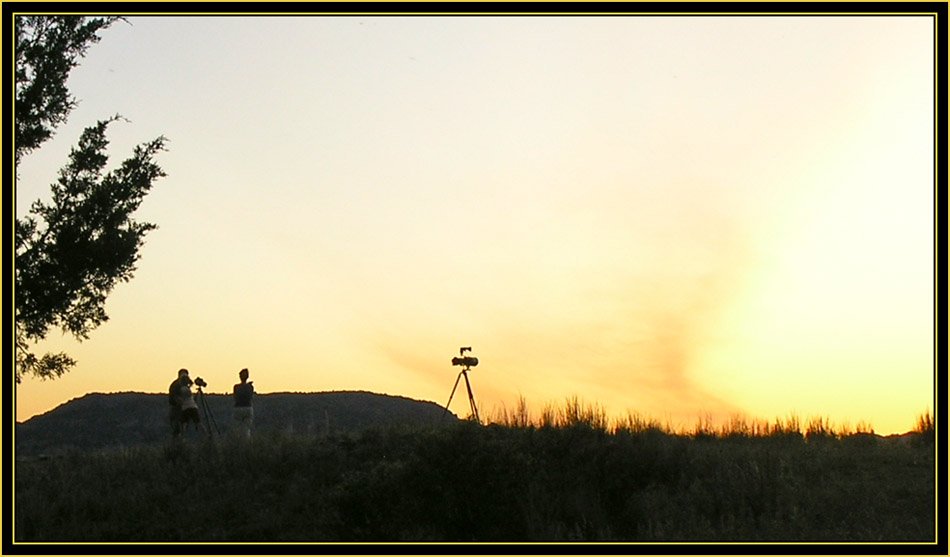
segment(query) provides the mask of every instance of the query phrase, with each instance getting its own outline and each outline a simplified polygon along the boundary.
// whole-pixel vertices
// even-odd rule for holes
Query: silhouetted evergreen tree
[[[107,161],[105,132],[109,124],[121,118],[117,115],[86,128],[52,188],[52,203],[33,202],[29,215],[15,220],[15,278],[16,380],[29,373],[42,378],[57,378],[69,370],[76,362],[64,353],[35,356],[30,345],[44,338],[51,327],[57,326],[81,340],[87,339],[91,331],[108,319],[103,307],[107,296],[117,282],[131,280],[145,234],[156,225],[136,222],[130,218],[156,179],[166,174],[152,160],[165,146],[164,136],[134,148],[134,154],[116,169],[104,174]],[[15,18],[15,164],[51,137],[55,127],[65,122],[76,103],[67,90],[66,79],[90,45],[99,41],[98,32],[112,24],[118,17],[44,16],[19,16]]]

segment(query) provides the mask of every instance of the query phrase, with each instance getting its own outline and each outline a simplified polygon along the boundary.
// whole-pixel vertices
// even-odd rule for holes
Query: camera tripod
[[[470,405],[471,415],[474,416],[476,421],[480,424],[480,420],[478,413],[474,397],[467,372],[470,370],[470,366],[466,365],[460,373],[457,378],[443,413],[443,419],[447,412],[455,392],[462,377],[464,376]]]
[[[213,432],[220,437],[220,432],[213,414],[205,398],[202,388],[199,385],[196,398],[201,409],[205,416],[205,422],[214,427]],[[212,435],[212,428],[208,426],[207,431],[210,438]]]

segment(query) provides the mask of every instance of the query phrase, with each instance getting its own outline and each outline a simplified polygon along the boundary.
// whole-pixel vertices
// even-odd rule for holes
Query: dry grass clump
[[[751,438],[769,437],[813,441],[842,439],[858,436],[874,435],[874,430],[869,422],[861,420],[854,427],[849,423],[833,424],[829,418],[817,416],[805,420],[794,414],[771,421],[749,418],[740,414],[735,414],[718,424],[710,414],[700,416],[693,427],[675,427],[654,417],[630,410],[618,417],[611,418],[603,405],[586,403],[576,396],[566,399],[562,404],[552,403],[545,404],[539,414],[532,413],[522,395],[516,406],[510,409],[503,405],[490,414],[485,423],[520,428],[541,428],[582,426],[611,433],[622,432],[637,434],[647,432],[652,432],[698,439]],[[915,433],[932,432],[934,427],[932,418],[928,412],[918,417]]]

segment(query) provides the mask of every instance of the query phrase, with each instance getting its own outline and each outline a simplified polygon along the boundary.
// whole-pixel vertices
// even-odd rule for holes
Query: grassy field
[[[547,407],[539,418],[531,419],[524,407],[495,415],[490,426],[464,422],[440,427],[369,430],[359,434],[312,436],[281,435],[247,440],[192,441],[18,462],[15,471],[15,541],[172,542],[176,541],[351,542],[673,541],[768,542],[935,542],[935,461],[933,425],[929,415],[921,419],[920,434],[900,440],[885,439],[860,431],[834,431],[822,420],[748,424],[739,420],[717,430],[701,423],[691,432],[672,432],[635,414],[610,425],[602,412],[570,401],[561,408]]]

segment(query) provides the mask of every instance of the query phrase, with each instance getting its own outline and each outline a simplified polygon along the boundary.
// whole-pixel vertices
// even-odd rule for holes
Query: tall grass
[[[529,412],[525,398],[520,396],[516,407],[510,410],[503,405],[500,409],[496,409],[488,418],[488,423],[500,424],[505,426],[518,428],[531,427],[534,423]]]
[[[510,410],[504,406],[491,412],[486,421],[489,424],[501,425],[520,428],[535,427],[545,428],[550,427],[565,427],[582,426],[605,431],[610,428],[610,420],[605,408],[601,405],[585,403],[576,396],[569,398],[561,405],[550,403],[545,405],[537,419],[532,418],[531,413],[528,409],[526,401],[522,395],[519,399],[517,406]]]
[[[700,438],[773,437],[817,442],[823,440],[844,439],[849,437],[874,434],[874,430],[870,423],[862,419],[853,427],[849,423],[835,424],[827,417],[815,416],[804,420],[796,414],[791,414],[784,418],[778,417],[771,422],[760,419],[751,419],[740,414],[734,414],[719,424],[710,414],[699,416],[693,427],[674,427],[668,422],[662,422],[656,418],[633,411],[612,419],[603,405],[586,403],[577,397],[568,398],[560,404],[547,402],[537,416],[531,412],[525,399],[522,395],[515,407],[510,409],[503,405],[489,413],[484,423],[519,428],[538,428],[584,426],[594,429],[612,432],[624,431],[629,433],[656,432],[664,434]],[[932,418],[928,412],[918,417],[915,433],[933,432]]]
[[[929,435],[933,435],[935,431],[935,428],[933,420],[929,410],[923,414],[919,415],[916,421],[916,426],[914,430],[917,433]]]
[[[615,423],[613,431],[624,431],[633,434],[638,434],[650,432],[659,433],[668,433],[669,429],[656,419],[648,417],[636,412],[628,411],[625,415],[619,418]]]
[[[497,542],[512,541],[825,541],[932,541],[936,537],[934,443],[906,444],[895,442],[854,443],[825,419],[754,422],[735,416],[719,427],[708,418],[691,429],[678,430],[635,412],[611,422],[602,407],[571,398],[560,406],[548,405],[534,418],[523,398],[515,408],[496,412],[487,425],[465,422],[410,428],[371,429],[358,434],[303,434],[178,443],[17,463],[15,477],[15,540],[20,541],[259,541]]]

